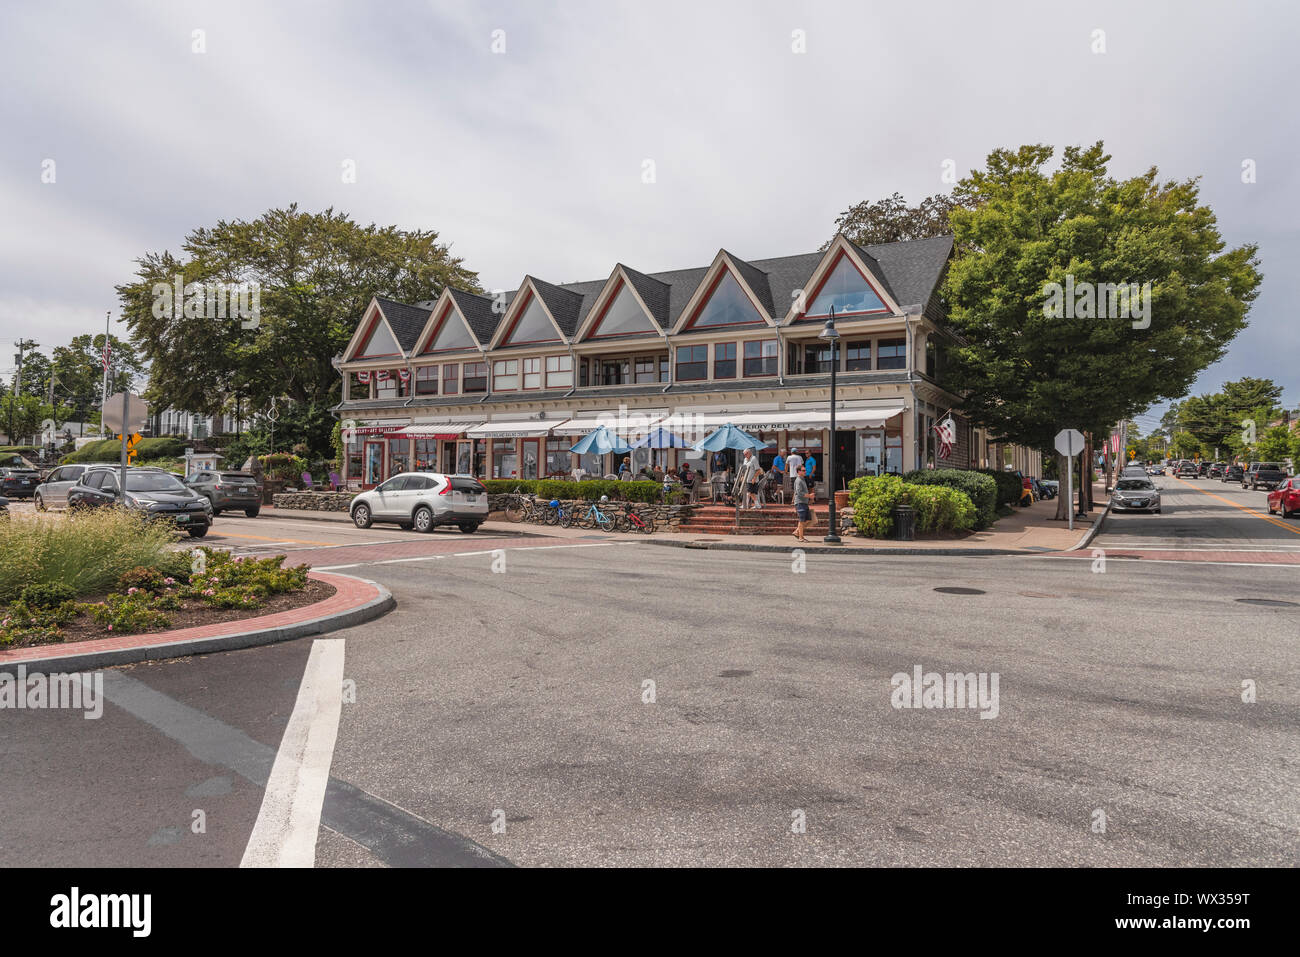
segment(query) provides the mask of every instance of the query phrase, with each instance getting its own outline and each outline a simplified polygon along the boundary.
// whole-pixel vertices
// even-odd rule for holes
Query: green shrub
[[[183,440],[168,437],[142,439],[136,448],[137,454],[136,462],[151,461],[161,459],[172,461],[183,458],[185,445]],[[120,460],[121,439],[112,438],[89,443],[64,458],[62,463],[103,462],[115,462]]]
[[[31,608],[51,608],[76,598],[76,593],[72,587],[62,582],[47,582],[45,583],[36,583],[25,586],[20,593],[19,600]]]
[[[858,477],[849,483],[850,501],[853,508],[854,523],[864,536],[875,538],[885,538],[893,531],[892,509],[903,500],[904,484],[901,478],[895,475]]]
[[[28,585],[63,583],[80,595],[110,591],[124,572],[142,566],[172,574],[190,565],[184,553],[174,551],[175,531],[168,523],[145,523],[140,513],[114,508],[104,508],[62,518],[17,514],[0,526],[0,604],[14,601]]]
[[[268,478],[292,481],[296,483],[300,482],[302,473],[307,471],[307,463],[305,459],[290,453],[274,453],[258,457],[263,469],[264,474]]]
[[[132,595],[109,594],[104,601],[96,603],[83,603],[80,608],[88,613],[96,622],[115,632],[130,633],[166,627],[170,622],[169,617],[156,607],[154,596],[142,591]]]
[[[63,641],[63,636],[60,626],[71,620],[79,613],[81,607],[76,601],[64,601],[50,607],[34,607],[20,599],[12,603],[0,613],[0,648],[16,644],[29,645],[43,644]]]
[[[1005,506],[1014,506],[1019,502],[1023,489],[1022,480],[1013,472],[991,469],[972,470],[991,477],[996,483],[998,492],[997,507]]]
[[[553,499],[568,500],[576,499],[598,500],[601,495],[608,495],[611,500],[647,503],[658,503],[662,497],[662,483],[650,481],[584,480],[576,482],[551,479],[523,480],[489,479],[482,482],[489,493],[496,494],[518,492],[525,494],[534,494],[546,501]]]
[[[124,572],[119,578],[117,584],[117,591],[126,592],[133,588],[153,592],[160,591],[164,586],[165,575],[159,569],[143,566],[138,566]]]
[[[910,502],[916,512],[917,530],[921,532],[942,531],[962,531],[972,528],[976,521],[977,511],[971,500],[964,492],[941,485],[904,485]]]
[[[974,528],[985,529],[992,525],[996,518],[998,491],[997,483],[991,476],[970,470],[948,469],[919,469],[903,475],[904,483],[931,486],[943,486],[963,492],[974,506],[976,514]]]

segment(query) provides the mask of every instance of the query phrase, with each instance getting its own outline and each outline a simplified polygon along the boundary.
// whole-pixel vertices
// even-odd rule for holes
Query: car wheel
[[[213,508],[212,513],[212,517],[214,518],[220,515],[222,510],[218,508]]]
[[[353,509],[352,518],[355,526],[361,529],[366,529],[372,526],[372,517],[371,512],[368,506],[364,504],[359,504]]]
[[[201,527],[191,527],[187,529],[189,536],[193,538],[202,538],[208,533],[210,526],[205,525]]]
[[[1296,512],[1287,508],[1285,499],[1283,499],[1280,504],[1281,517],[1285,519],[1291,518]]]
[[[34,506],[37,511],[45,511],[46,509],[42,496],[37,492],[34,497]]]
[[[1161,514],[1161,508],[1157,508],[1153,510],[1155,514]]]
[[[478,529],[479,525],[475,523],[463,523],[458,526],[461,532],[467,534],[474,534]]]
[[[245,515],[249,518],[255,518],[259,515],[260,511],[260,507],[253,507],[245,510]]]
[[[412,525],[416,531],[422,533],[428,533],[432,531],[433,525],[433,515],[431,509],[426,506],[420,506],[414,511]]]

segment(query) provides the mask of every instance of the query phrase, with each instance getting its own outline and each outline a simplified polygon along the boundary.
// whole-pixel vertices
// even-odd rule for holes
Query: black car
[[[212,523],[211,505],[207,499],[188,488],[173,474],[164,470],[148,468],[127,468],[124,507],[143,512],[148,520],[168,519],[187,531],[191,537],[199,538],[206,535]],[[89,468],[68,492],[68,507],[71,512],[119,504],[119,471],[117,467],[106,466]]]
[[[1210,468],[1210,463],[1203,461],[1196,465],[1198,477],[1206,477]]]
[[[1250,464],[1244,472],[1241,481],[1243,488],[1257,489],[1262,488],[1271,490],[1279,486],[1288,477],[1285,467],[1278,463],[1255,462]]]
[[[1214,463],[1209,466],[1208,475],[1209,478],[1222,478],[1223,472],[1226,466],[1226,463]]]
[[[1238,482],[1242,480],[1244,472],[1242,466],[1234,464],[1224,467],[1222,479],[1223,482]]]
[[[0,494],[10,498],[31,498],[34,494],[36,487],[40,482],[40,474],[36,469],[27,467],[14,466],[0,468]]]
[[[1180,463],[1176,471],[1175,476],[1181,478],[1186,477],[1195,478],[1200,477],[1195,463],[1189,461]]]

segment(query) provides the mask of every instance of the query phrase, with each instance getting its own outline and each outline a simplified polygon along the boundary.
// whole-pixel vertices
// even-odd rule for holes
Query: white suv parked
[[[368,528],[375,522],[390,522],[422,532],[429,532],[438,525],[454,525],[467,534],[475,532],[488,515],[488,494],[478,479],[467,475],[447,475],[429,472],[405,472],[392,477],[374,488],[355,497],[350,506],[350,514],[357,528]]]

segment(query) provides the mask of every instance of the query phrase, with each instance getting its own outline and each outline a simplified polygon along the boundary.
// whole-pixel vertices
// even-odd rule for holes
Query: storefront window
[[[492,478],[518,478],[518,458],[514,440],[493,442],[493,460]]]
[[[571,471],[569,448],[577,442],[577,437],[570,438],[564,437],[549,437],[546,441],[546,472],[548,476],[568,475]]]
[[[410,471],[410,457],[409,453],[410,439],[402,437],[388,439],[389,447],[388,454],[389,468],[388,475],[394,475],[404,472]]]
[[[356,436],[352,436],[347,444],[345,479],[350,482],[360,482],[363,476],[363,438]]]
[[[902,438],[901,433],[893,433],[886,436],[885,471],[889,474],[902,474]]]
[[[438,439],[415,439],[415,452],[414,471],[438,471],[437,454]]]

